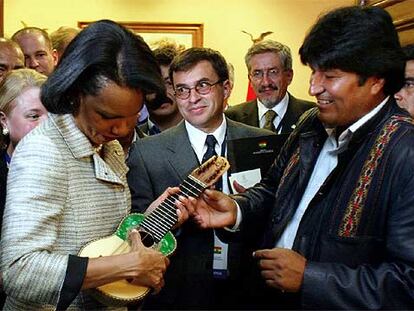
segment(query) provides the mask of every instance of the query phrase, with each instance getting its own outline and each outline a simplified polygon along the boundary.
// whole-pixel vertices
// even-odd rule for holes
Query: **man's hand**
[[[233,184],[234,190],[238,193],[244,193],[247,189],[236,181],[235,179],[233,182]]]
[[[261,274],[267,285],[288,292],[297,292],[300,290],[303,280],[306,262],[305,258],[296,252],[289,249],[277,248],[269,249],[259,250],[253,253],[253,256],[259,260],[258,264],[261,271]]]
[[[218,191],[208,189],[196,200],[191,198],[190,202],[193,207],[188,208],[195,210],[192,214],[197,224],[202,228],[214,228],[231,227],[235,225],[237,216],[237,207],[235,201],[229,197],[229,196]]]

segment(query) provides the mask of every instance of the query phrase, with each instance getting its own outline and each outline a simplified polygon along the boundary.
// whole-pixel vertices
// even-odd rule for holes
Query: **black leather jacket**
[[[302,219],[292,248],[303,255],[307,260],[304,278],[300,294],[296,296],[296,307],[318,309],[414,309],[414,125],[409,121],[401,121],[388,143],[379,144],[377,139],[386,122],[393,116],[409,116],[390,99],[386,105],[354,134],[346,150],[339,154],[338,164],[309,205]],[[317,111],[313,109],[304,115],[268,174],[260,183],[244,194],[236,197],[243,214],[241,232],[247,236],[254,236],[263,224],[267,224],[260,248],[273,248],[294,213],[305,190],[317,159],[327,135],[316,115]],[[372,164],[367,160],[374,144],[381,147],[382,156],[376,168],[367,172],[371,177],[369,188],[365,188],[365,200],[350,215],[349,207],[364,164]],[[341,228],[350,216],[358,220],[352,234],[346,234]],[[298,161],[287,169],[296,151],[299,156]],[[275,293],[273,305],[276,309],[281,302]]]

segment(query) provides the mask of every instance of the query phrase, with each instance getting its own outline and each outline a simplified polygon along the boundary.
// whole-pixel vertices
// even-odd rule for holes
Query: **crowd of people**
[[[0,261],[2,302],[4,310],[199,309],[414,309],[414,199],[414,103],[414,45],[401,47],[390,15],[382,8],[353,6],[336,9],[321,15],[306,35],[299,52],[301,62],[311,68],[309,94],[315,97],[315,103],[296,98],[287,90],[294,77],[291,50],[285,44],[272,40],[257,41],[248,49],[245,59],[249,82],[257,98],[237,105],[227,106],[233,85],[232,67],[218,51],[207,47],[184,48],[169,40],[160,41],[152,50],[140,36],[110,20],[98,21],[81,30],[62,26],[50,35],[42,28],[25,27],[8,38],[0,38],[0,214],[2,219]],[[192,170],[214,155],[226,157],[231,162],[236,156],[228,145],[233,139],[271,137],[290,135],[268,171],[254,187],[246,188],[228,178],[237,171],[233,168],[224,173],[217,183],[197,197],[185,197],[178,187]],[[89,258],[78,254],[89,242],[112,236],[130,213],[149,214],[171,197],[176,211],[176,224],[171,230],[176,242],[175,252],[169,258],[156,247],[150,247],[141,241],[142,231],[134,224],[125,234],[126,250]],[[153,292],[144,298],[124,301],[99,298],[96,289],[123,280],[134,286],[148,288]],[[148,119],[138,122],[144,105],[148,112]]]

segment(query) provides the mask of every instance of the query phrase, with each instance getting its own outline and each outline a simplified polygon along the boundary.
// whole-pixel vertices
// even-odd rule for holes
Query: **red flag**
[[[249,80],[247,93],[246,100],[246,101],[250,101],[256,99],[256,95],[250,83],[250,82]]]

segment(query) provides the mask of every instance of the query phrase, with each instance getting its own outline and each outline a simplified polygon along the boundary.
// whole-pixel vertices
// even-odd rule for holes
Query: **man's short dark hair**
[[[146,94],[154,93],[159,94],[165,94],[165,87],[161,75],[160,69],[151,50],[141,37],[136,35],[127,29],[116,23],[108,20],[102,20],[91,24],[76,36],[66,50],[57,67],[42,88],[41,99],[47,110],[53,113],[73,113],[79,104],[81,98],[88,95],[96,96],[109,80],[122,87],[140,89]]]
[[[49,49],[51,50],[53,49],[52,42],[48,33],[43,29],[36,27],[26,27],[17,31],[13,34],[11,38],[13,41],[17,41],[19,36],[25,34],[40,34],[44,39]]]
[[[302,63],[318,69],[339,69],[346,72],[352,72],[359,75],[361,86],[367,78],[373,76],[385,79],[384,93],[391,96],[402,87],[404,79],[404,72],[405,62],[397,34],[390,15],[383,9],[376,7],[362,7],[354,6],[334,10],[319,18],[305,38],[304,42],[299,51]]]
[[[414,60],[414,44],[411,44],[403,47],[403,52],[405,57],[405,61],[409,61]]]
[[[173,42],[162,42],[158,47],[153,50],[154,55],[160,66],[169,66],[173,60],[178,54],[184,50],[184,48],[183,47],[178,45]]]
[[[229,80],[229,74],[226,60],[224,58],[219,52],[209,48],[203,48],[193,47],[195,48],[190,48],[179,54],[172,62],[169,71],[169,75],[172,82],[173,80],[173,73],[181,71],[188,71],[200,62],[202,61],[206,61],[210,63],[221,81]]]

